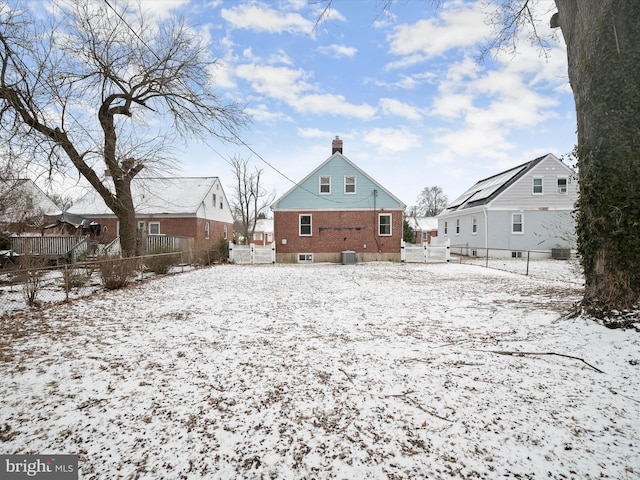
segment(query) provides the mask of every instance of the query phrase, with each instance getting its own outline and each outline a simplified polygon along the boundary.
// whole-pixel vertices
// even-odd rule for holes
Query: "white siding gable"
[[[543,159],[518,179],[490,203],[489,209],[531,209],[572,210],[577,198],[577,181],[572,170],[551,154]],[[533,190],[534,179],[542,180],[542,194],[536,194]],[[566,179],[566,193],[558,193],[558,178]]]

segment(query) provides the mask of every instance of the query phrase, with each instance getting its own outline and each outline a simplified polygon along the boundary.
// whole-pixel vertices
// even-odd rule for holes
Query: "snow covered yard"
[[[0,342],[0,444],[2,453],[79,454],[82,479],[140,478],[145,479],[214,478],[345,478],[640,478],[640,336],[637,332],[609,330],[585,320],[560,317],[579,296],[580,281],[568,262],[537,262],[535,275],[525,276],[463,264],[405,264],[218,266],[160,279],[43,310],[3,318]],[[509,352],[533,352],[569,355],[516,355]]]

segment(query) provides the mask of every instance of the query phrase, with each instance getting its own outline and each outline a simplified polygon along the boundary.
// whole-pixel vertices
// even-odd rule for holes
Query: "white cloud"
[[[250,115],[253,120],[268,123],[273,123],[283,121],[289,122],[293,120],[283,113],[271,110],[266,104],[260,104],[254,107],[247,107],[245,110],[246,113]]]
[[[472,4],[456,4],[451,8],[441,8],[438,18],[420,20],[414,24],[398,26],[389,37],[391,53],[416,60],[422,57],[431,58],[442,54],[451,49],[472,46],[484,40],[490,33],[490,28],[485,24],[486,17],[480,1]]]
[[[226,9],[221,9],[221,17],[235,28],[262,31],[273,33],[279,33],[283,32],[308,34],[313,31],[314,23],[306,19],[297,13],[288,13],[272,9],[265,5],[255,4],[245,4]]]
[[[423,115],[421,109],[395,99],[387,98],[381,98],[379,103],[381,109],[384,114],[396,116],[404,118],[408,120],[416,121],[422,119]]]
[[[407,151],[421,146],[421,138],[417,135],[407,130],[387,128],[376,128],[363,135],[363,142],[376,146],[379,151],[386,152],[397,153]]]
[[[237,76],[248,81],[257,92],[284,102],[299,112],[314,114],[329,114],[337,116],[355,117],[364,120],[370,119],[376,114],[376,109],[370,105],[349,103],[343,95],[323,94],[314,93],[319,89],[307,81],[310,75],[299,69],[295,70],[285,67],[277,67],[265,65],[242,65],[236,68]]]
[[[348,47],[344,45],[332,44],[331,45],[323,46],[319,47],[319,51],[324,54],[338,58],[342,57],[346,57],[350,58],[354,57],[357,52],[357,49],[353,47]]]
[[[325,139],[328,138],[332,138],[332,133],[327,131],[322,130],[315,128],[297,128],[298,135],[304,138],[321,138]]]

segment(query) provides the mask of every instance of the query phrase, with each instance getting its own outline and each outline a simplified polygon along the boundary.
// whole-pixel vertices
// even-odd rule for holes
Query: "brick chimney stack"
[[[336,136],[334,140],[332,142],[332,155],[337,152],[341,153],[342,155],[343,151],[343,141],[338,137],[340,136]]]

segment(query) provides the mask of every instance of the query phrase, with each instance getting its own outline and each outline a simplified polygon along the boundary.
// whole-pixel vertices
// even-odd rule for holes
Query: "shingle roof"
[[[165,178],[134,178],[131,186],[135,210],[139,214],[182,214],[195,213],[218,177],[169,177]],[[83,215],[112,215],[113,213],[106,205],[104,201],[95,190],[91,190],[70,208],[68,212]],[[220,189],[220,194],[224,193]]]

